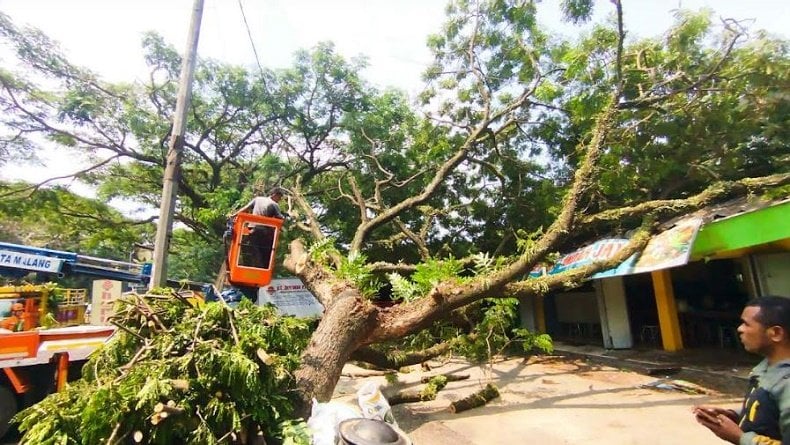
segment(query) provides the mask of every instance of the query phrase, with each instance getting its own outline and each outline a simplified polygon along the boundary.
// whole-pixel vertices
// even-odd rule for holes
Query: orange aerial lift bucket
[[[228,281],[233,285],[261,287],[270,283],[275,264],[275,253],[281,228],[283,223],[282,219],[243,213],[236,216],[233,226],[233,232],[228,252],[228,264],[229,274]]]

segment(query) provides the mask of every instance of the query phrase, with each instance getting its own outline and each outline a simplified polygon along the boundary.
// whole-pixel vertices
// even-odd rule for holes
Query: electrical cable
[[[262,79],[265,79],[264,71],[260,62],[256,47],[254,43],[250,28],[248,24],[245,12],[243,7],[242,0],[238,0],[239,5],[243,20],[251,45],[256,61],[258,67],[261,73]]]

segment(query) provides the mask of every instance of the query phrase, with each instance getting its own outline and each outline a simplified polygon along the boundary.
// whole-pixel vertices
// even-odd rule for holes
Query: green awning
[[[787,244],[790,239],[790,200],[778,204],[739,214],[720,220],[715,220],[707,223],[701,228],[693,245],[691,255],[692,261],[708,257],[719,257],[745,250],[758,246],[776,243],[783,245]]]

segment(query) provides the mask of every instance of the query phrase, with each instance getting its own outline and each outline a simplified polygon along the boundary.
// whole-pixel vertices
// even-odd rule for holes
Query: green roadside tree
[[[358,77],[362,61],[346,62],[328,44],[298,55],[293,69],[259,74],[205,60],[198,67],[175,217],[192,231],[185,240],[217,241],[227,212],[247,199],[251,184],[283,184],[292,191],[292,204],[300,216],[287,232],[292,241],[284,267],[301,278],[324,305],[325,312],[301,358],[295,379],[304,414],[311,398],[329,399],[345,362],[355,354],[374,354],[371,346],[422,331],[459,310],[489,298],[538,295],[575,284],[638,251],[661,222],[720,200],[788,185],[785,130],[787,69],[787,43],[765,35],[748,36],[736,21],[727,20],[717,28],[706,14],[682,15],[663,38],[626,41],[620,1],[613,2],[613,19],[574,42],[561,41],[539,25],[533,1],[450,1],[445,27],[428,41],[436,60],[427,70],[420,115],[398,91],[375,92]],[[16,49],[22,62],[47,79],[46,88],[33,82],[34,77],[0,71],[0,101],[8,111],[2,118],[7,150],[29,146],[42,136],[59,147],[94,156],[94,164],[79,176],[97,185],[102,197],[123,196],[157,206],[180,57],[154,35],[145,39],[152,80],[146,85],[105,85],[90,73],[69,64],[42,34],[16,29],[7,17],[1,16],[0,32]],[[533,266],[600,233],[614,230],[635,230],[630,243],[613,259],[550,277],[528,278]],[[398,305],[384,308],[371,302],[386,280]],[[570,18],[589,16],[590,1],[566,1]]]
[[[34,193],[29,190],[30,184],[19,182],[0,184],[0,235],[0,239],[8,242],[68,251],[75,251],[83,254],[117,260],[128,260],[129,248],[133,243],[144,241],[151,238],[150,221],[136,222],[122,216],[120,212],[106,203],[76,195],[62,187],[52,187],[39,189]],[[16,190],[26,190],[17,194]]]

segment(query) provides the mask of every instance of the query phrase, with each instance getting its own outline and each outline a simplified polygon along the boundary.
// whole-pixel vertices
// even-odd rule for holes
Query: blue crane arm
[[[122,281],[144,283],[148,282],[150,275],[150,264],[139,264],[105,259],[81,255],[71,252],[0,242],[0,275],[20,276],[32,272],[40,272],[60,275],[81,274]]]

